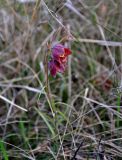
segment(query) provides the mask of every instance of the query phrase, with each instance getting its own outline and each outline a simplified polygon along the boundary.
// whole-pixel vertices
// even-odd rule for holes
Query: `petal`
[[[66,63],[67,61],[67,57],[65,55],[64,57],[60,57],[60,62],[62,63]]]
[[[55,60],[54,62],[56,67],[57,71],[63,73],[65,70],[65,63],[60,63],[60,62]]]
[[[60,73],[64,73],[65,69],[65,65],[62,64],[60,67],[59,71]]]
[[[49,60],[48,66],[51,74],[54,78],[56,76],[57,70],[56,66],[53,60],[52,60],[50,62]]]
[[[68,48],[64,48],[65,54],[65,56],[67,56],[71,54],[72,53],[70,49]]]
[[[54,77],[55,77],[57,72],[56,68],[52,68],[50,71],[51,75]]]
[[[60,44],[56,44],[52,49],[52,58],[54,58],[58,60],[60,56],[64,54],[64,46]]]

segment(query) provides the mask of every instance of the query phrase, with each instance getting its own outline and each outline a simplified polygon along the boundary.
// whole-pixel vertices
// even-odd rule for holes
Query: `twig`
[[[77,149],[74,154],[74,155],[71,160],[76,160],[76,156],[79,150],[83,144],[84,141],[82,141]]]
[[[48,53],[46,53],[45,60],[44,59],[45,63],[45,67],[46,77],[46,91],[47,95],[46,93],[47,98],[49,101],[48,100],[49,104],[52,114],[52,116],[55,117],[55,114],[53,110],[51,97],[50,96],[49,84],[48,73]]]

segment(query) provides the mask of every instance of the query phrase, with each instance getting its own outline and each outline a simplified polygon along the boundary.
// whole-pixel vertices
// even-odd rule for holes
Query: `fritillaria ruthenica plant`
[[[48,64],[49,69],[52,76],[55,77],[57,73],[57,72],[64,73],[66,67],[67,61],[68,56],[71,54],[71,50],[70,49],[65,47],[61,44],[57,44],[55,45],[54,45],[51,51],[51,59]]]

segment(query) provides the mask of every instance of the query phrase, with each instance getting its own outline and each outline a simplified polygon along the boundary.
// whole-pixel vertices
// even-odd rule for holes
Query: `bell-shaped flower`
[[[57,72],[63,73],[65,71],[68,54],[69,55],[71,54],[71,50],[69,48],[65,48],[64,46],[60,44],[57,44],[53,46],[51,55],[51,59],[48,64],[50,72],[53,77],[55,77]]]

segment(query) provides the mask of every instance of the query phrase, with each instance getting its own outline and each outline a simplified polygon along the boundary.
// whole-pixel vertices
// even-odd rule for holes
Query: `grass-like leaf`
[[[9,160],[5,147],[3,141],[0,140],[0,149],[3,155],[4,160]]]
[[[46,115],[36,108],[35,109],[37,112],[41,117],[44,121],[52,134],[53,138],[55,135],[55,133],[53,128],[49,122],[46,116]]]

